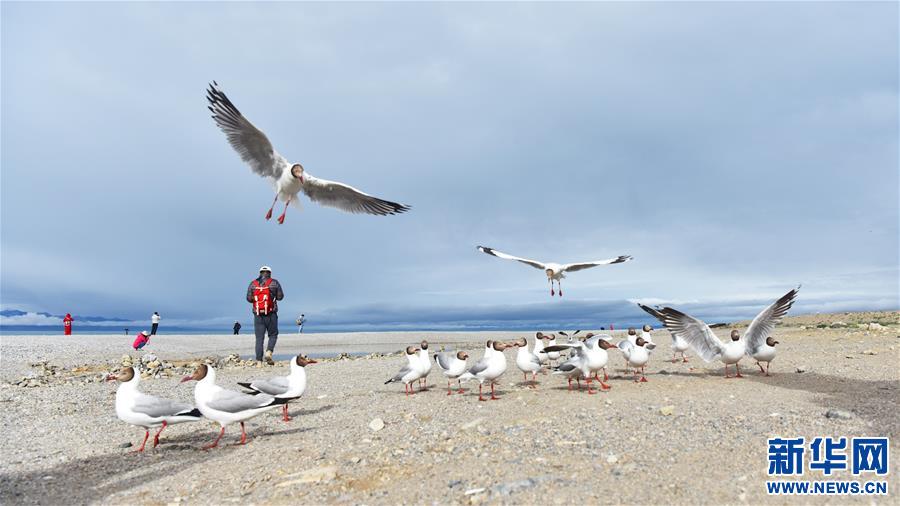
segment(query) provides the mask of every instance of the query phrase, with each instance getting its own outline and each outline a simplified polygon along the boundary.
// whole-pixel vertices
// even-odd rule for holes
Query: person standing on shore
[[[67,313],[63,319],[64,335],[72,335],[72,325],[73,319],[71,314]]]
[[[160,316],[158,312],[154,312],[152,316],[151,317],[151,329],[150,334],[152,335],[156,335],[159,324],[160,318]]]
[[[296,323],[298,327],[298,334],[302,334],[303,330],[303,326],[306,320],[305,318],[305,314],[302,314],[297,318]]]
[[[239,335],[239,332],[242,326],[241,325],[238,320],[234,322],[233,331],[233,335]]]
[[[249,285],[246,296],[247,302],[251,303],[251,309],[254,316],[254,328],[256,341],[255,354],[257,361],[262,361],[265,337],[268,332],[268,345],[265,352],[265,360],[270,365],[275,365],[272,356],[277,341],[278,333],[277,302],[282,300],[284,296],[282,287],[278,281],[271,277],[271,268],[265,265],[260,268],[259,277],[253,280]]]

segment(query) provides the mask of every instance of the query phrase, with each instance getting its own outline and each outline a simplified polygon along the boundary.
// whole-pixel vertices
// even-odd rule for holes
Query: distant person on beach
[[[124,330],[124,334],[127,336],[129,332],[129,328],[125,328]]]
[[[302,314],[297,318],[296,323],[298,327],[298,334],[302,334],[303,330],[303,326],[306,320],[305,318],[305,314]]]
[[[278,281],[271,277],[271,268],[265,265],[260,268],[259,276],[250,283],[246,295],[247,302],[251,303],[251,309],[254,316],[254,328],[256,341],[255,356],[257,361],[262,361],[265,337],[268,332],[268,345],[265,352],[265,361],[270,365],[275,365],[272,356],[277,341],[278,333],[277,302],[282,300],[284,296],[282,287]]]
[[[149,341],[151,334],[146,331],[142,331],[137,334],[135,339],[133,343],[133,347],[135,350],[139,350],[143,348]]]
[[[241,325],[238,320],[234,322],[233,331],[233,335],[239,335],[240,330],[242,326]]]
[[[156,335],[159,324],[160,318],[160,316],[158,312],[154,312],[152,316],[151,317],[151,328],[150,335]]]
[[[72,325],[73,319],[71,314],[67,313],[63,319],[64,335],[72,335]]]

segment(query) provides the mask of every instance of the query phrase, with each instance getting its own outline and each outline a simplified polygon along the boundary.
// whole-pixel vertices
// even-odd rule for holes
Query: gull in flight
[[[276,191],[272,205],[265,216],[267,220],[272,217],[273,209],[279,198],[285,202],[284,212],[278,218],[279,225],[283,223],[288,205],[292,202],[299,206],[298,192],[302,191],[309,199],[321,205],[337,208],[350,213],[363,213],[377,215],[392,215],[409,211],[409,206],[377,198],[343,183],[317,178],[308,173],[300,163],[291,163],[276,151],[265,134],[245,118],[214,81],[207,91],[208,107],[216,124],[225,134],[229,143],[256,174],[271,179]]]
[[[626,262],[633,259],[630,255],[625,255],[610,259],[597,261],[562,264],[548,262],[546,263],[514,256],[483,246],[477,246],[478,250],[489,255],[508,260],[514,260],[544,271],[551,286],[550,291],[551,296],[555,295],[553,283],[555,280],[558,288],[559,296],[563,295],[561,287],[561,279],[565,277],[565,273],[578,271],[602,265],[616,264]]]
[[[738,363],[744,355],[753,357],[761,353],[777,323],[783,318],[794,303],[800,287],[799,286],[781,297],[757,315],[742,336],[737,330],[732,330],[730,336],[731,341],[725,345],[705,322],[669,307],[662,308],[659,312],[663,317],[662,321],[669,330],[686,340],[704,361],[721,360],[725,365],[725,378],[731,378],[728,374],[728,365],[735,364],[736,377],[741,377]],[[763,361],[770,357],[764,356]]]

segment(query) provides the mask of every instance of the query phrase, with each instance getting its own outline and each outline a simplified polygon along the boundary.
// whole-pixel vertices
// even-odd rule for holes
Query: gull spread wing
[[[477,249],[482,252],[499,258],[517,261],[545,271],[546,268],[545,264],[537,261],[513,256],[493,249],[488,247],[481,246],[477,246]]]
[[[434,355],[436,361],[441,369],[447,371],[450,367],[451,355],[446,353],[437,353]]]
[[[697,354],[707,362],[717,359],[724,351],[724,346],[722,342],[705,322],[669,307],[665,307],[659,311],[664,317],[663,324],[671,331],[686,341],[696,350]]]
[[[220,390],[213,395],[212,399],[208,402],[208,406],[213,409],[229,413],[236,413],[247,410],[265,407],[272,405],[274,398],[266,394],[251,395],[229,390]]]
[[[747,354],[751,356],[756,353],[771,333],[775,326],[786,314],[794,302],[800,288],[799,286],[784,295],[756,316],[745,332],[744,336]]]
[[[563,265],[562,270],[568,272],[572,272],[602,265],[607,265],[626,262],[632,260],[632,257],[628,255],[624,255],[616,258],[590,262],[572,263]]]
[[[360,213],[378,215],[393,215],[409,211],[409,206],[385,200],[369,195],[357,189],[345,184],[318,178],[306,173],[304,177],[303,192],[313,201],[325,206],[334,207],[352,213]]]
[[[218,87],[217,83],[213,82],[207,91],[208,107],[217,126],[225,133],[229,143],[238,153],[243,161],[247,163],[256,174],[264,177],[279,178],[284,170],[290,166],[286,159],[276,152],[265,134],[246,119],[222,91]]]

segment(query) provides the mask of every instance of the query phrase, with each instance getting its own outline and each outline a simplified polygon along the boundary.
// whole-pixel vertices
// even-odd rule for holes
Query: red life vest
[[[273,280],[272,278],[268,278],[263,284],[260,284],[258,278],[253,280],[252,285],[254,292],[253,310],[256,315],[266,315],[271,312],[276,311],[277,307],[276,303],[269,288]]]

